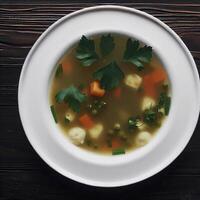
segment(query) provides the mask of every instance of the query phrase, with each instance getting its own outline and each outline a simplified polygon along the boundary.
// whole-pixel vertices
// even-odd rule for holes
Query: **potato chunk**
[[[68,133],[68,135],[70,139],[75,145],[79,145],[84,143],[85,138],[86,134],[86,131],[83,129],[79,127],[74,127],[70,129]]]
[[[150,141],[152,137],[150,133],[146,131],[142,131],[141,133],[140,131],[136,137],[136,145],[139,146],[144,146],[146,144]]]
[[[125,79],[125,84],[130,87],[137,90],[140,86],[142,82],[142,78],[138,75],[136,74],[130,74],[126,76]]]
[[[92,139],[98,139],[100,136],[103,130],[103,125],[101,124],[97,124],[95,125],[90,129],[88,131],[89,134]]]
[[[65,115],[65,119],[66,119],[70,122],[72,122],[75,118],[75,114],[76,116],[75,112],[71,111],[73,110],[68,110]]]
[[[152,98],[148,96],[145,96],[142,101],[141,109],[144,111],[145,110],[150,109],[150,108],[155,106],[156,104],[155,100]]]

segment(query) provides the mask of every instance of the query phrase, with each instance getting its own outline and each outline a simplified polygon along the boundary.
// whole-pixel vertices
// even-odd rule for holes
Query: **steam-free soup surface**
[[[141,43],[137,48],[138,41],[119,35],[104,34],[87,38],[83,36],[81,40],[70,49],[66,53],[59,61],[56,67],[55,75],[52,81],[50,92],[50,98],[51,110],[55,120],[64,133],[75,146],[94,152],[113,155],[123,154],[129,151],[143,146],[149,143],[163,123],[165,118],[168,114],[171,100],[169,94],[169,82],[166,71],[157,57],[150,47],[145,46]]]

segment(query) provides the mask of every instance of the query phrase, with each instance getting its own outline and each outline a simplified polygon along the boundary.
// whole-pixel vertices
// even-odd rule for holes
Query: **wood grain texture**
[[[34,43],[44,30],[61,17],[74,11],[90,6],[108,4],[108,2],[96,3],[93,1],[88,1],[84,3],[80,1],[72,1],[46,1],[13,1],[0,1],[0,128],[0,199],[95,199],[101,199],[105,198],[114,199],[123,199],[158,200],[200,200],[200,124],[199,122],[194,134],[189,144],[182,154],[166,169],[155,176],[138,184],[121,188],[109,189],[90,187],[77,183],[63,177],[52,170],[42,161],[29,144],[23,131],[19,117],[17,103],[17,91],[19,76],[25,57]],[[112,4],[121,5],[135,8],[146,12],[160,19],[171,27],[183,40],[190,50],[194,58],[199,71],[200,69],[200,1],[184,1],[173,3],[173,1],[162,1],[162,4],[157,1],[134,1],[134,3],[120,3],[120,1],[112,1]]]

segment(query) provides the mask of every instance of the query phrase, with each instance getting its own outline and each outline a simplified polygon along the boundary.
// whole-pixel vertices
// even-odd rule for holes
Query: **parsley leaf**
[[[158,108],[164,108],[165,114],[166,115],[170,114],[169,113],[171,102],[171,97],[167,96],[167,94],[163,92],[160,94],[158,105]]]
[[[144,112],[144,122],[146,122],[148,124],[152,124],[156,122],[157,118],[157,112],[152,108],[149,109]]]
[[[76,112],[80,112],[80,104],[84,101],[85,101],[86,96],[82,93],[81,93],[79,89],[78,89],[74,86],[73,85],[69,87],[58,92],[55,97],[57,102],[60,103],[64,101],[66,103],[68,103],[69,107]]]
[[[111,35],[112,34],[106,34],[108,35],[103,35],[101,36],[100,45],[100,49],[102,56],[105,56],[111,53],[115,46],[114,39]]]
[[[80,40],[76,51],[76,58],[79,59],[82,65],[87,67],[88,66],[89,66],[95,62],[98,58],[98,56],[96,52],[95,51],[95,45],[94,41],[89,39],[83,35]]]
[[[106,66],[102,68],[99,69],[93,73],[93,77],[98,80],[100,81],[101,87],[107,90],[110,90],[118,86],[120,82],[124,77],[124,73],[123,72],[118,66],[116,62],[111,62]]]
[[[138,70],[142,70],[144,68],[144,64],[150,62],[152,57],[152,47],[149,46],[139,47],[139,41],[136,40],[134,41],[129,38],[127,41],[126,48],[123,58],[124,60],[133,64],[136,65],[136,66]]]

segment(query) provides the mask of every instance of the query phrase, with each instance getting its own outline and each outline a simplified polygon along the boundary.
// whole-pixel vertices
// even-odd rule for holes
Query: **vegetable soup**
[[[93,152],[114,155],[124,154],[128,152],[148,144],[162,125],[165,119],[169,113],[171,101],[170,92],[170,85],[168,76],[162,64],[150,46],[147,46],[137,40],[125,36],[114,34],[103,34],[90,37],[82,36],[78,42],[71,48],[66,53],[59,61],[56,67],[55,75],[52,80],[50,91],[50,109],[55,122],[74,145]]]

